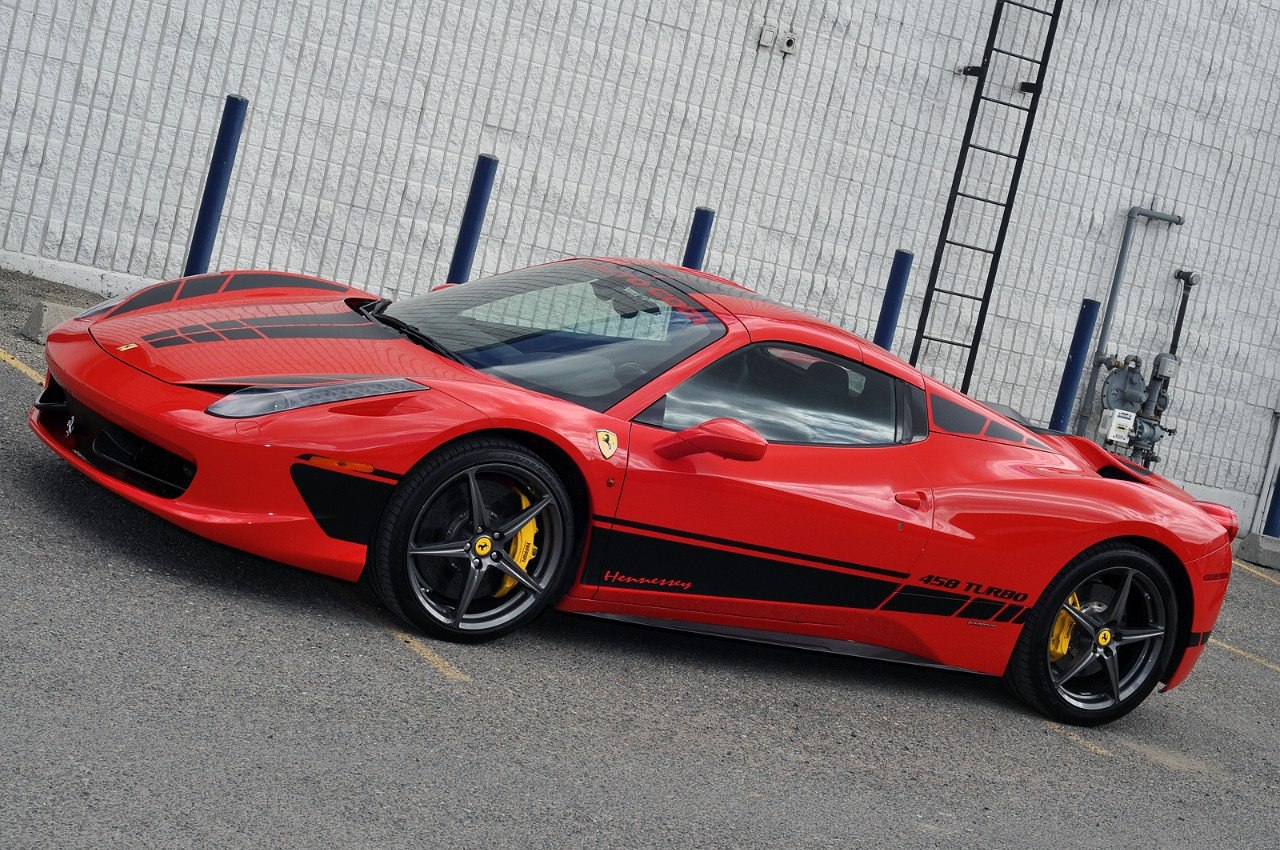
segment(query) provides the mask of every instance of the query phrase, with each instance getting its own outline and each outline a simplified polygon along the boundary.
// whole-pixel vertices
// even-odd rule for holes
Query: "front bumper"
[[[304,499],[296,469],[317,453],[329,460],[366,462],[377,437],[339,439],[332,416],[282,414],[257,420],[226,420],[203,413],[216,394],[163,382],[106,355],[86,334],[65,334],[46,349],[50,375],[46,382],[46,398],[52,381],[66,393],[72,406],[38,405],[28,419],[35,434],[65,460],[101,485],[153,513],[195,534],[261,556],[350,581],[358,578],[365,563],[368,538],[356,540],[335,538],[332,521],[322,529],[313,494]],[[168,487],[150,480],[98,451],[111,428],[117,439],[105,441],[108,452],[123,432],[169,466],[148,466],[143,472],[160,470],[186,487]],[[387,495],[416,456],[411,451],[402,459],[383,451],[376,475],[320,470],[331,474],[351,477]],[[69,430],[67,420],[78,413],[81,419]],[[363,417],[362,435],[369,435],[369,418]]]

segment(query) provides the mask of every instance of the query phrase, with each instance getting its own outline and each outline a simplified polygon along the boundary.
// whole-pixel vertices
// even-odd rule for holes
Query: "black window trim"
[[[890,441],[869,443],[823,443],[765,440],[770,445],[812,448],[844,449],[884,448],[911,444],[925,439],[929,432],[928,421],[923,423],[923,433],[913,426],[908,434],[906,424],[910,417],[905,414],[909,390],[913,385],[889,373],[875,368],[862,360],[810,345],[777,339],[748,339],[741,345],[704,364],[696,371],[679,382],[632,417],[630,421],[634,424],[676,434],[684,430],[644,421],[640,418],[659,404],[663,404],[671,391],[727,358],[756,346],[782,346],[805,350],[855,363],[867,370],[891,379],[894,398],[893,406],[895,412],[894,439]]]

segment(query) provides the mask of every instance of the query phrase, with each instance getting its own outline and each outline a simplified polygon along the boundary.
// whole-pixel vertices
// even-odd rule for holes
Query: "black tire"
[[[1099,545],[1074,559],[1053,580],[1033,610],[1019,638],[1004,677],[1014,693],[1039,712],[1059,721],[1087,726],[1109,722],[1123,716],[1140,704],[1159,682],[1175,646],[1179,615],[1175,590],[1164,568],[1147,552],[1128,544],[1117,542]]]
[[[386,505],[371,551],[372,585],[383,604],[401,619],[434,636],[462,643],[490,640],[530,622],[558,600],[568,585],[577,551],[575,519],[568,491],[548,463],[518,443],[498,438],[474,438],[453,444],[423,460],[401,483]]]

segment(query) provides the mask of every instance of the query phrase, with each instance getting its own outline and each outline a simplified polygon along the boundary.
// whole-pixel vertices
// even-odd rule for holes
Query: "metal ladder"
[[[978,79],[934,256],[910,357],[911,365],[916,365],[923,352],[932,345],[967,350],[960,390],[968,392],[976,361],[1021,174],[1064,0],[1053,0],[1052,9],[1013,0],[997,0],[981,64],[964,68],[960,72]],[[962,240],[956,230],[956,211],[959,202],[978,220],[982,220],[976,209],[998,210],[1000,216],[994,245],[984,245]],[[939,282],[945,262],[960,253],[975,257],[986,256],[985,284],[980,293],[964,288],[964,280]],[[976,127],[990,128],[997,121],[1007,129],[1009,118],[1021,115],[1021,137],[1016,153],[974,141]],[[1014,98],[999,97],[990,90],[993,71],[1017,72],[1027,68],[1036,68],[1035,82],[1021,81],[1015,88]],[[1039,58],[1000,42],[1002,27],[1016,31],[1037,30],[1041,33]],[[971,170],[981,174],[1000,159],[1013,164],[1005,182],[992,177],[988,190],[978,190],[965,180]],[[961,328],[940,327],[959,311]],[[1017,103],[1018,94],[1031,94],[1029,102]],[[965,311],[975,307],[977,312],[965,321]],[[1005,183],[1002,196],[999,183]]]

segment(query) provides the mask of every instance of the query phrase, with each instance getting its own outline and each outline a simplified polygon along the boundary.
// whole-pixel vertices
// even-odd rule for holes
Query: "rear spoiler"
[[[1194,504],[1216,521],[1227,531],[1230,540],[1234,540],[1239,535],[1239,523],[1237,515],[1230,507],[1212,502],[1198,501],[1176,484],[1120,455],[1109,451],[1084,437],[1040,429],[1036,429],[1045,442],[1096,472],[1101,477],[1138,483],[1150,486],[1187,503]]]

